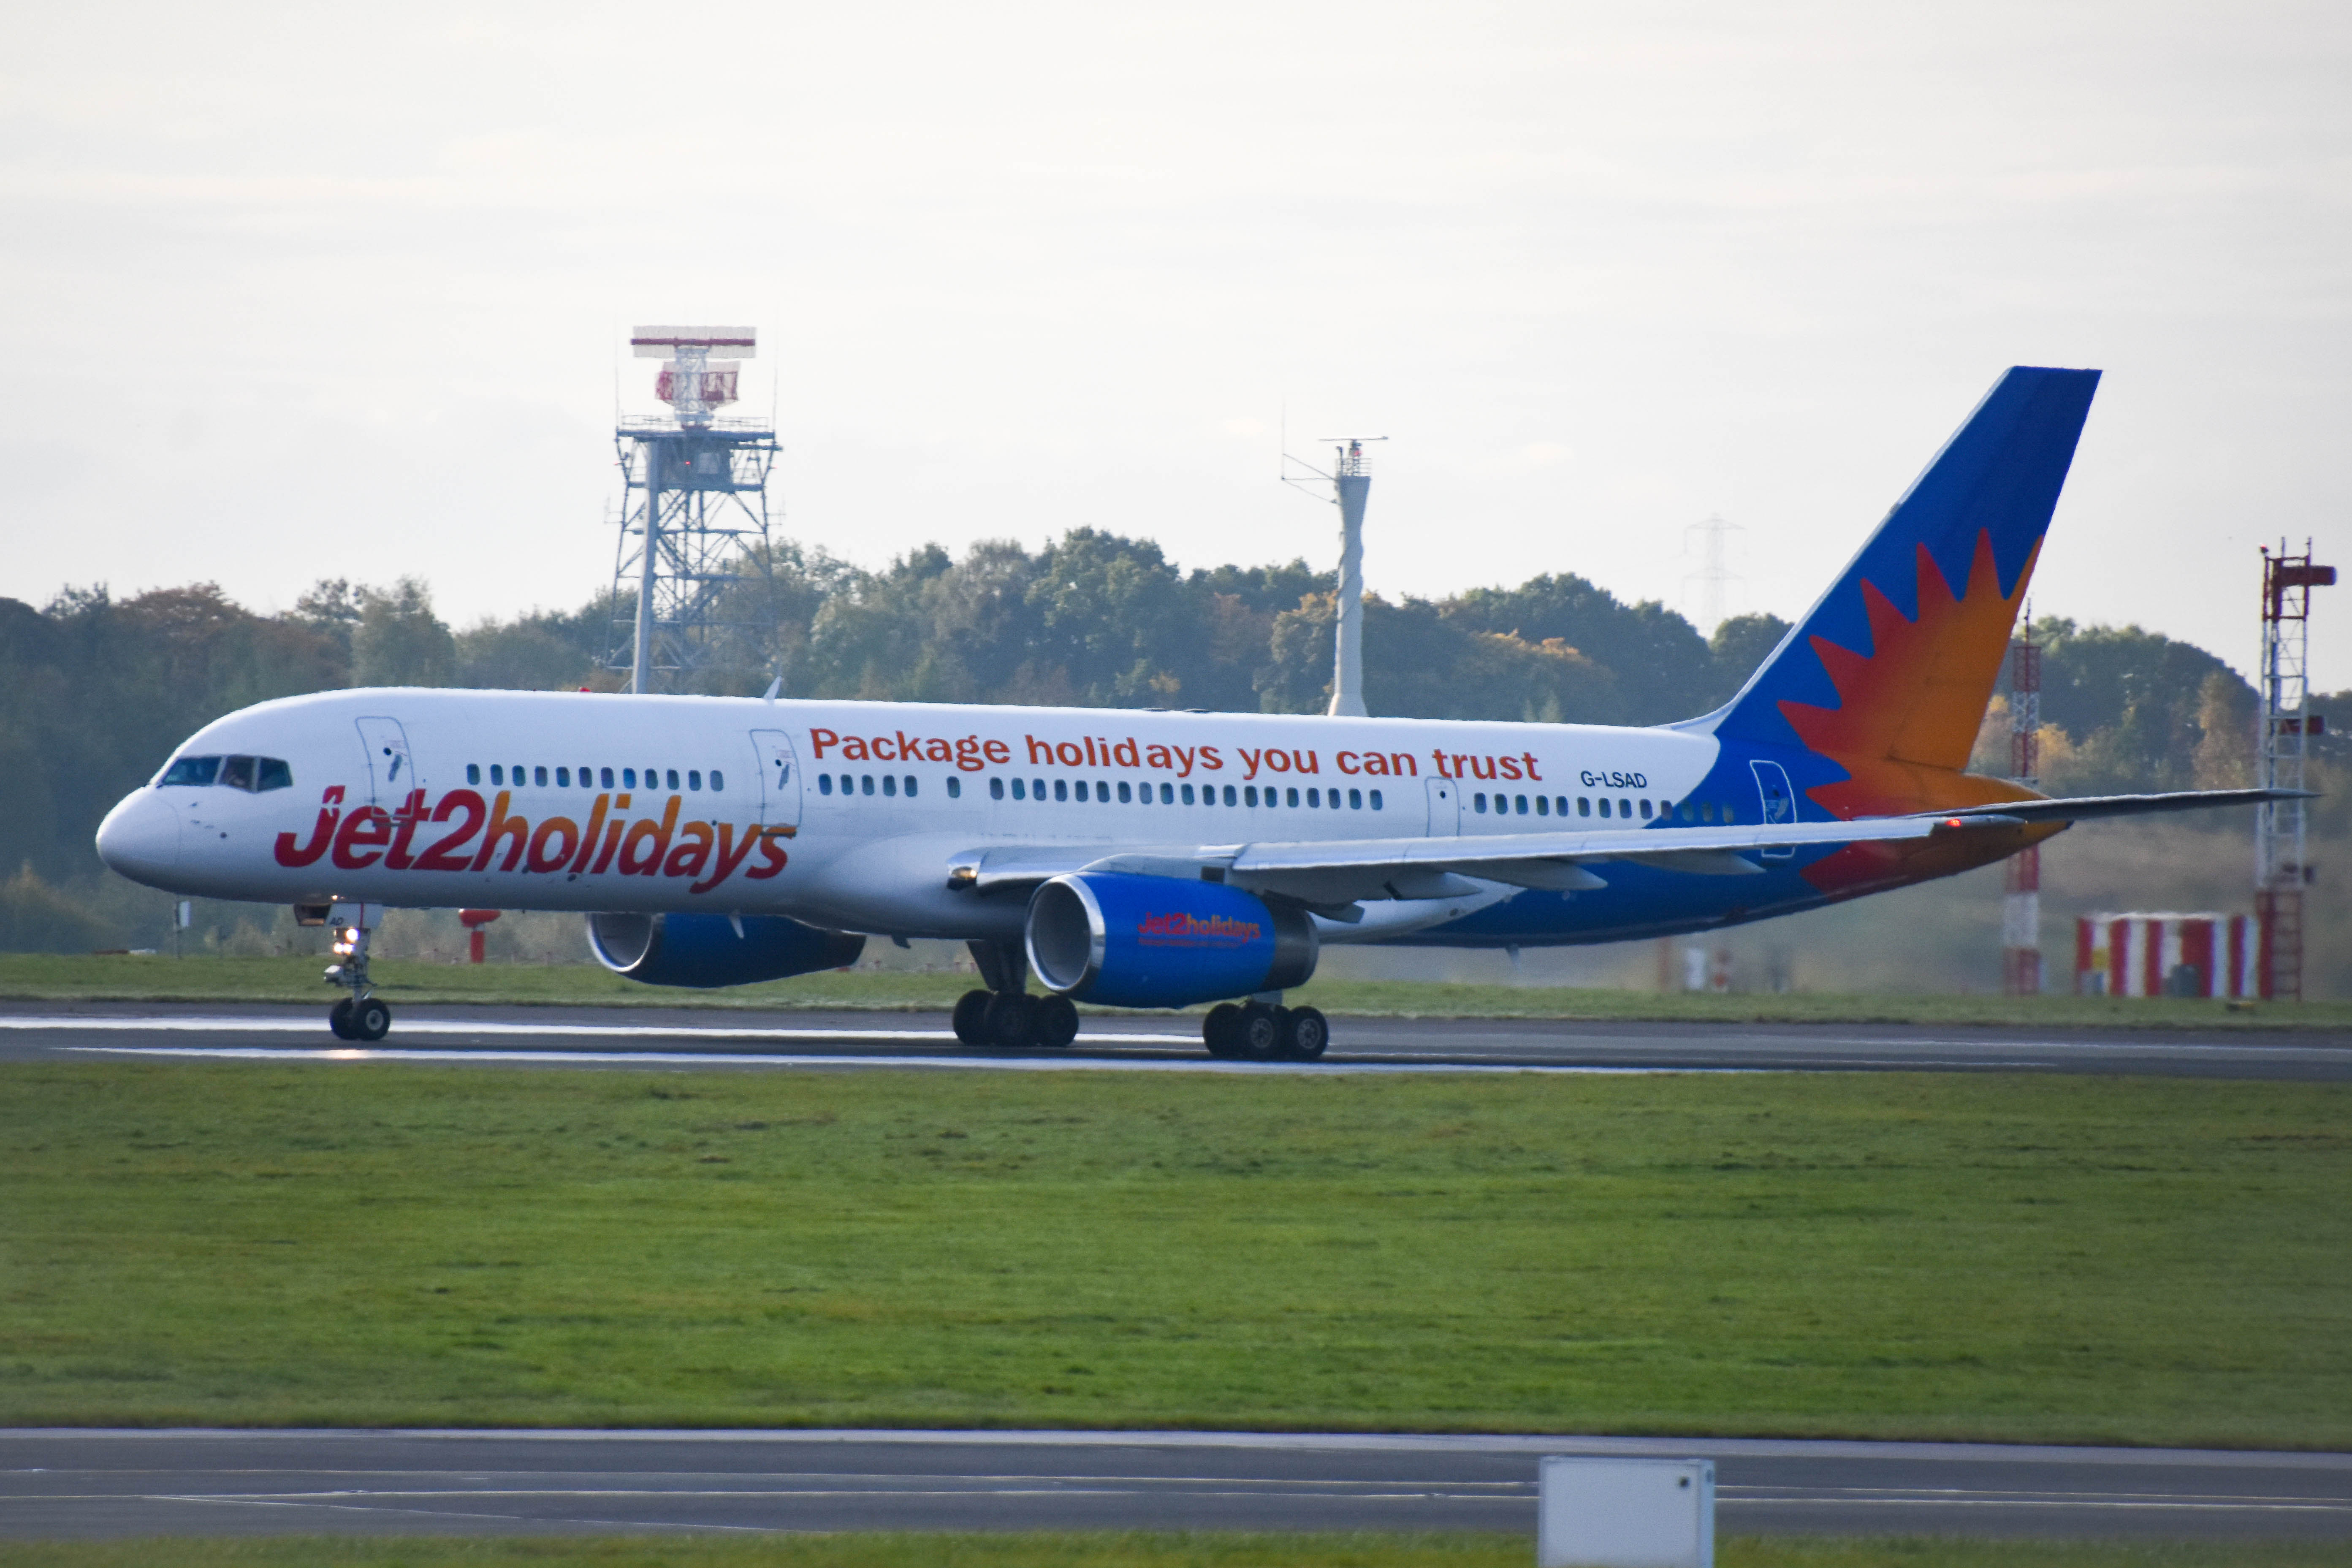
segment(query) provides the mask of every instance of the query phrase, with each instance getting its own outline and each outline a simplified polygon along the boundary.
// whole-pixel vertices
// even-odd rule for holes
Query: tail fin
[[[2019,367],[2010,369],[1895,508],[1832,586],[1727,707],[1691,726],[1725,737],[1813,752],[1838,762],[1858,788],[1808,792],[1832,808],[1872,810],[1888,772],[1963,767],[1981,723],[2034,563],[2068,470],[2099,378],[2099,372]]]

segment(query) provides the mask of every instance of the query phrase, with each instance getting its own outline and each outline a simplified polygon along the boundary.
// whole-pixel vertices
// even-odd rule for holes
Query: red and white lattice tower
[[[2011,995],[2037,995],[2042,989],[2042,966],[2039,926],[2039,847],[2030,846],[2007,860],[2002,921],[2004,992]],[[2033,643],[2029,605],[2020,638],[2010,648],[2010,708],[2011,722],[2011,765],[2013,781],[2029,787],[2038,786],[2040,707],[2040,648]]]
[[[2262,702],[2258,785],[2267,790],[2304,790],[2309,740],[2322,722],[2308,708],[2307,636],[2310,588],[2335,584],[2336,569],[2313,564],[2309,540],[2302,555],[2288,555],[2284,539],[2274,557],[2265,546],[2260,692]],[[2305,801],[2299,798],[2263,803],[2257,809],[2254,899],[2259,929],[2258,976],[2263,998],[2300,1001],[2302,994],[2304,889],[2312,878],[2306,857]]]

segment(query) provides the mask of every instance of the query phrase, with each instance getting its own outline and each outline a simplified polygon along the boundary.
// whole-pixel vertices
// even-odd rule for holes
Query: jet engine
[[[1048,988],[1076,999],[1119,1006],[1170,1007],[1296,987],[1312,976],[1319,949],[1312,921],[1302,910],[1271,906],[1252,894],[1220,883],[1126,873],[1076,873],[1043,883],[1033,897],[1026,919],[1026,946],[1031,966]]]
[[[853,963],[862,952],[865,937],[818,929],[784,917],[667,912],[658,914],[598,913],[586,917],[590,944],[597,959],[609,969],[632,980],[653,984],[708,988],[779,979]]]

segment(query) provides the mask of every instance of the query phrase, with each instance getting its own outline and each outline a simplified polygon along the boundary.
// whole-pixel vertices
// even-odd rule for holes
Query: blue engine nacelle
[[[778,979],[851,964],[862,953],[865,937],[821,930],[784,917],[667,912],[662,914],[598,913],[586,918],[591,948],[603,965],[630,979],[651,984],[709,988]]]
[[[1319,948],[1311,919],[1301,910],[1271,907],[1250,893],[1218,883],[1124,873],[1078,873],[1054,878],[1037,889],[1027,911],[1026,947],[1031,965],[1047,987],[1078,1000],[1119,1006],[1171,1007],[1293,987],[1306,983],[1316,967]]]

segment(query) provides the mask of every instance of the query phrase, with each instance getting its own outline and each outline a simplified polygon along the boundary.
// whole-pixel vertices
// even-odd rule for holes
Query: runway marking
[[[767,1041],[868,1039],[904,1044],[961,1045],[950,1030],[846,1028],[827,1029],[688,1026],[625,1026],[589,1024],[521,1024],[426,1018],[399,1021],[402,1034],[537,1037],[735,1039]],[[135,1029],[186,1033],[251,1033],[318,1035],[325,1026],[314,1020],[266,1017],[19,1016],[0,1017],[0,1030],[108,1032]],[[1108,1044],[1177,1044],[1198,1048],[1198,1033],[1112,1034],[1089,1032],[1085,1039]]]
[[[1526,1064],[1234,1061],[1213,1058],[979,1057],[729,1053],[331,1047],[78,1046],[65,1048],[85,1054],[328,1063],[373,1061],[669,1067],[886,1068],[931,1069],[1345,1075],[1645,1075],[1749,1072],[1748,1068]]]

